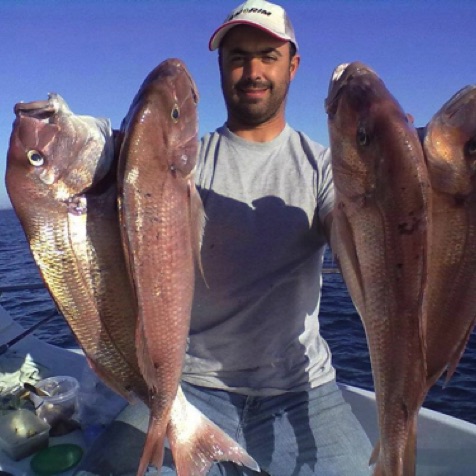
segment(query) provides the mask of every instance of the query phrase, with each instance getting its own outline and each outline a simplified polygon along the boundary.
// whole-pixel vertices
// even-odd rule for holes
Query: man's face
[[[230,118],[244,125],[255,126],[266,122],[277,115],[284,114],[285,100],[290,82],[293,78],[300,60],[297,54],[291,59],[289,42],[277,39],[264,32],[252,27],[241,25],[231,29],[222,41],[220,55],[220,68],[222,89]]]

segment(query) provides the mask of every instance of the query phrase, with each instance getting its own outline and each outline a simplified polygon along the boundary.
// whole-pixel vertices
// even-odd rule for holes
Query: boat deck
[[[417,476],[473,476],[476,472],[476,425],[438,412],[423,408],[419,414],[418,429]],[[89,370],[83,355],[79,352],[60,348],[45,343],[30,335],[24,338],[7,352],[14,352],[20,357],[29,354],[35,362],[40,363],[44,377],[55,375],[73,375],[80,381]],[[341,385],[345,399],[349,402],[372,442],[376,441],[378,433],[374,393],[351,386]],[[0,471],[6,471],[15,476],[29,476],[34,474],[30,468],[31,456],[16,462],[0,450]],[[11,319],[8,313],[0,305],[0,345],[7,342],[23,331],[22,327]],[[49,446],[65,442],[79,444],[87,452],[88,446],[83,434],[79,429],[65,436],[50,438]],[[124,425],[130,412],[130,407],[126,407],[122,414],[119,414],[117,421]],[[118,396],[116,404],[119,410],[124,404]],[[61,474],[65,476],[74,474],[73,470]]]

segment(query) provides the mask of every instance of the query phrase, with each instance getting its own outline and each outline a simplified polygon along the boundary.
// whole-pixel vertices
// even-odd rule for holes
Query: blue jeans
[[[264,472],[272,476],[304,476],[308,475],[333,476],[357,476],[370,474],[368,463],[372,449],[370,442],[360,424],[343,398],[340,390],[334,381],[306,392],[299,392],[270,397],[249,397],[214,389],[194,386],[183,382],[182,387],[187,399],[245,448],[258,463]],[[257,473],[227,462],[213,465],[208,474],[212,476],[223,475],[256,475]],[[161,475],[176,475],[170,453],[167,449]]]

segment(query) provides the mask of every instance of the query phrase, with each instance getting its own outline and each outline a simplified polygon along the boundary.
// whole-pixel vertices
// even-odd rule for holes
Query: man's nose
[[[261,78],[262,73],[261,66],[261,62],[259,58],[253,57],[248,59],[247,60],[244,65],[244,76],[247,78],[255,80]]]

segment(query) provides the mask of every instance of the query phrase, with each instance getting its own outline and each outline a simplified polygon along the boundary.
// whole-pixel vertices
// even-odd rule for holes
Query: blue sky
[[[114,128],[118,127],[142,81],[155,66],[168,57],[178,57],[186,63],[197,84],[201,96],[199,108],[201,134],[214,129],[225,122],[225,113],[219,81],[216,52],[210,53],[207,48],[209,36],[239,1],[219,0],[179,0],[133,1],[1,0],[0,5],[0,162],[0,208],[10,207],[4,184],[6,157],[14,114],[13,107],[16,102],[46,99],[48,92],[56,92],[63,96],[75,113],[109,117]],[[329,145],[324,104],[331,72],[339,63],[357,60],[365,62],[377,72],[403,107],[414,116],[417,125],[424,125],[445,101],[463,86],[476,82],[476,0],[399,1],[299,0],[277,1],[286,8],[294,24],[302,58],[300,70],[291,86],[287,112],[288,123],[325,145]]]

